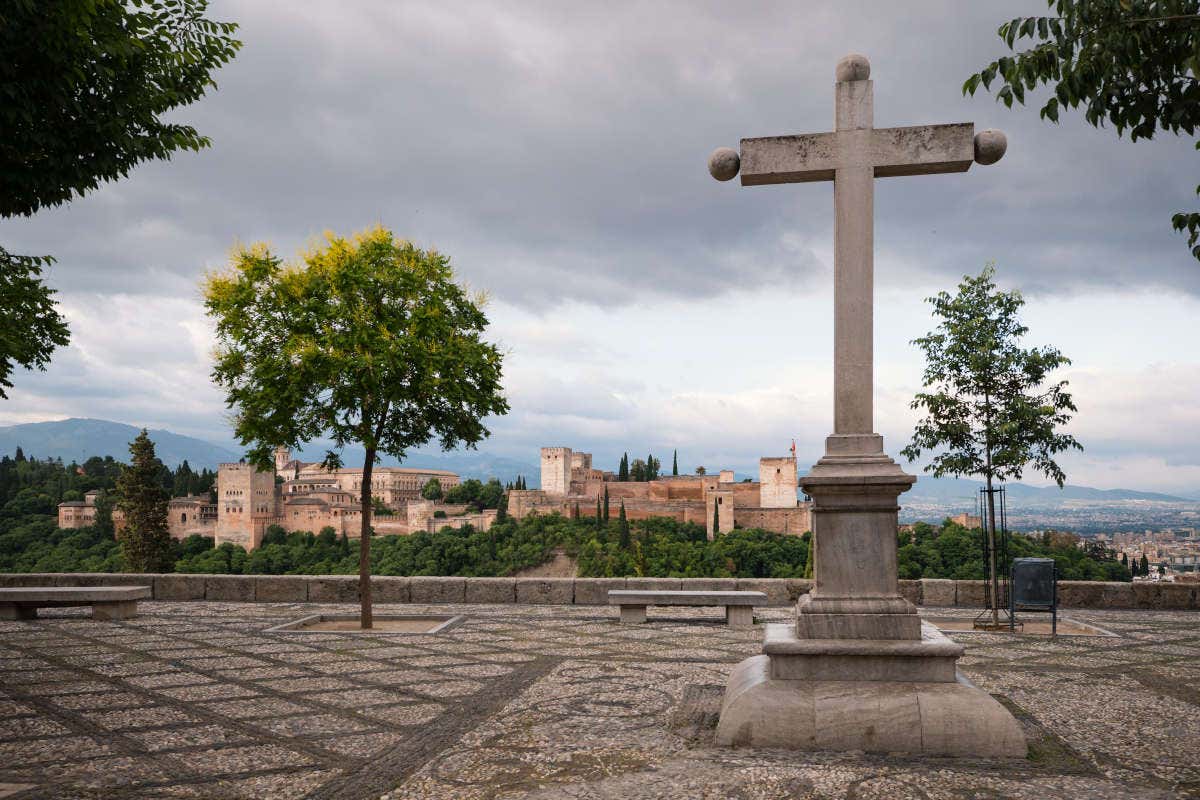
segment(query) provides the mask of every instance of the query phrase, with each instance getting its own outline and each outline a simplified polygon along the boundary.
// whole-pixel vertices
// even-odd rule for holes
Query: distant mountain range
[[[60,458],[65,464],[74,461],[81,463],[92,456],[111,456],[118,461],[129,462],[129,443],[141,432],[139,427],[105,420],[73,418],[61,421],[30,423],[0,428],[0,454],[12,456],[19,446],[27,457],[33,456],[39,459]],[[193,468],[215,468],[219,463],[239,460],[240,456],[235,450],[193,437],[176,434],[166,430],[152,429],[147,432],[154,442],[157,456],[168,466],[175,467],[186,459]]]
[[[19,446],[25,455],[40,458],[58,458],[67,463],[74,461],[81,463],[90,457],[110,455],[121,462],[129,459],[129,443],[141,432],[139,427],[106,420],[73,418],[60,421],[21,424],[0,428],[0,455],[13,455]],[[405,462],[405,466],[451,470],[464,477],[484,480],[495,477],[506,483],[520,474],[525,476],[532,487],[536,485],[540,470],[537,465],[476,451],[460,451],[449,453],[415,453]],[[233,444],[225,446],[201,439],[152,428],[147,432],[155,444],[156,454],[167,466],[174,467],[186,460],[193,469],[207,468],[214,469],[222,462],[235,462],[241,459],[242,451]],[[361,466],[364,454],[361,448],[346,448],[341,455],[346,466]],[[322,447],[315,444],[295,457],[308,461],[320,461],[326,453]],[[384,458],[383,465],[396,465],[397,461]]]
[[[18,446],[28,455],[81,462],[92,456],[110,455],[119,460],[128,460],[128,444],[140,431],[139,427],[106,420],[75,418],[59,421],[22,424],[0,428],[0,454],[12,455]],[[541,466],[536,462],[494,455],[481,451],[462,450],[449,453],[416,452],[407,459],[404,466],[451,470],[465,477],[485,480],[493,476],[505,483],[523,474],[530,488],[538,487]],[[1009,501],[1030,505],[1058,505],[1066,501],[1146,501],[1188,503],[1198,499],[1167,494],[1123,489],[1105,490],[1067,484],[1063,489],[1010,482],[1007,487]],[[233,442],[224,445],[155,428],[148,431],[156,446],[156,452],[165,464],[174,467],[186,459],[193,468],[215,468],[220,462],[239,461],[241,450]],[[905,503],[943,503],[972,508],[982,483],[977,481],[919,475],[917,485],[903,497]],[[324,449],[318,442],[295,456],[308,462],[323,459]],[[363,451],[359,448],[346,448],[341,454],[348,467],[362,464]],[[383,459],[383,465],[396,465],[395,460]]]
[[[1166,494],[1123,489],[1111,489],[1107,490],[1067,484],[1061,489],[1055,486],[1041,487],[1016,482],[1005,484],[1008,501],[1020,501],[1026,504],[1035,503],[1053,504],[1069,500],[1113,501],[1136,500],[1167,502],[1189,502],[1189,498]],[[938,478],[921,474],[912,490],[904,495],[905,500],[910,502],[917,499],[937,501],[973,501],[985,483],[978,481],[953,478]]]

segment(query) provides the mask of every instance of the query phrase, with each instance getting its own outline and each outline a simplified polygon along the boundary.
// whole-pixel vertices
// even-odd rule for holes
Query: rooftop
[[[1200,615],[1178,611],[1071,611],[1069,617],[1117,633],[1116,637],[1015,638],[989,634],[951,634],[969,647],[960,665],[969,679],[1010,706],[1026,728],[1032,756],[1020,763],[717,748],[710,742],[726,676],[734,663],[759,651],[763,631],[725,628],[718,609],[659,610],[645,626],[619,626],[610,607],[493,605],[377,606],[377,613],[460,612],[466,621],[442,634],[413,636],[264,633],[271,626],[317,612],[352,612],[347,605],[144,602],[136,619],[94,623],[83,609],[44,609],[36,622],[0,622],[0,796],[14,798],[172,797],[177,798],[563,798],[890,798],[915,797],[1122,798],[1193,797],[1200,778]],[[791,608],[758,609],[759,619],[787,619]],[[970,610],[936,609],[936,616],[971,617]]]

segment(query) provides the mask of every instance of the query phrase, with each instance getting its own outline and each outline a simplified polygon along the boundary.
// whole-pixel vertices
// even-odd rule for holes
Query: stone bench
[[[646,606],[724,606],[728,626],[743,627],[753,625],[753,606],[767,604],[766,593],[755,591],[702,591],[652,590],[609,590],[607,603],[620,606],[620,622],[625,623],[643,623],[647,620]]]
[[[37,618],[37,608],[54,607],[91,606],[93,620],[121,620],[135,617],[137,612],[137,601],[151,598],[152,586],[96,586],[92,587],[34,587],[0,588],[0,620],[27,620]]]

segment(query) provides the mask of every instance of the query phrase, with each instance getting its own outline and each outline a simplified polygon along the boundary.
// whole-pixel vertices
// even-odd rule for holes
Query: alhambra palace
[[[563,447],[541,448],[541,489],[508,491],[508,513],[517,518],[536,513],[594,516],[597,503],[607,497],[611,515],[623,506],[629,519],[662,517],[704,525],[712,539],[714,519],[722,533],[741,527],[798,535],[810,530],[810,503],[797,500],[798,477],[795,457],[763,457],[759,463],[759,481],[736,482],[733,470],[722,470],[717,474],[662,476],[650,481],[617,481],[615,473],[592,468],[592,455]]]
[[[618,481],[615,473],[592,468],[592,455],[562,447],[541,448],[541,489],[507,491],[507,513],[518,520],[532,514],[592,515],[606,497],[611,516],[624,507],[628,519],[664,517],[705,526],[709,537],[741,527],[798,535],[810,529],[810,503],[797,500],[798,477],[795,457],[760,458],[758,481],[736,481],[732,469],[714,474],[663,476],[647,481]],[[328,526],[351,539],[360,536],[362,468],[325,469],[321,464],[294,460],[287,448],[276,449],[274,467],[266,471],[245,463],[219,464],[215,504],[206,496],[176,497],[168,502],[168,522],[171,535],[178,540],[194,534],[213,537],[217,545],[227,542],[251,549],[259,546],[269,526],[280,526],[286,531],[319,531]],[[392,514],[373,513],[371,523],[377,535],[404,534],[468,525],[486,531],[496,519],[499,511],[490,509],[472,513],[468,507],[422,499],[421,488],[433,478],[447,491],[461,484],[460,476],[450,471],[377,466],[372,472],[372,493]],[[95,522],[98,492],[88,492],[83,501],[62,502],[57,508],[60,528],[80,528]],[[125,524],[121,510],[113,508],[114,525],[119,529]]]

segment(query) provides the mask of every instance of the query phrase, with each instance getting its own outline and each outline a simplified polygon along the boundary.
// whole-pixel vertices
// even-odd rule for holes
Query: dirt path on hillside
[[[543,564],[516,572],[513,577],[522,578],[564,578],[577,576],[577,565],[576,560],[567,555],[562,549],[554,551],[552,558]]]

